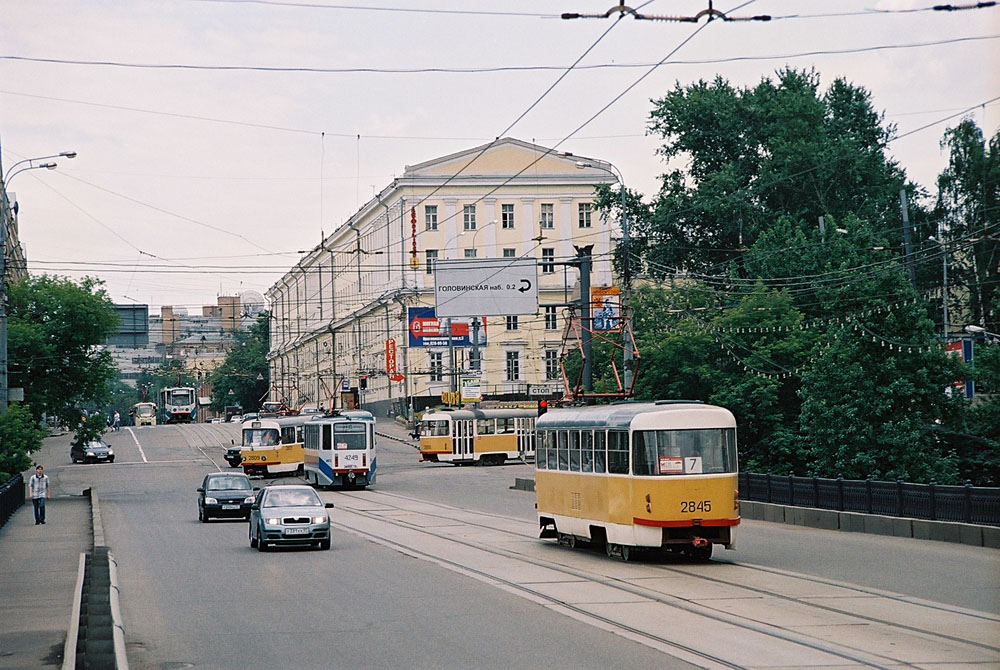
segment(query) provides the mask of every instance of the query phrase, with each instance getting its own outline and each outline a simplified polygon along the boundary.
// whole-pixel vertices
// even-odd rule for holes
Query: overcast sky
[[[901,134],[973,107],[969,114],[989,136],[1000,126],[1000,7],[961,12],[901,11],[927,8],[937,0],[798,0],[716,1],[715,7],[734,16],[765,14],[783,18],[769,22],[664,23],[633,20],[559,20],[561,11],[604,12],[612,0],[384,0],[336,4],[331,0],[114,0],[4,2],[0,58],[0,138],[4,171],[25,158],[75,150],[76,160],[60,160],[57,170],[31,170],[12,178],[9,188],[20,203],[20,233],[32,272],[99,276],[116,302],[148,302],[154,315],[164,303],[198,308],[222,295],[265,290],[310,248],[410,165],[481,144],[503,133],[575,60],[592,51],[506,135],[609,161],[620,169],[628,187],[655,194],[664,165],[656,154],[658,139],[644,134],[652,99],[680,83],[721,75],[736,85],[751,85],[785,65],[816,68],[825,86],[839,76],[867,89]],[[936,177],[947,161],[939,146],[943,132],[962,117],[954,117],[892,143],[889,150],[913,180],[933,192]],[[632,0],[646,14],[692,15],[707,7],[707,0]],[[514,68],[498,72],[315,72],[348,68],[384,70]],[[676,49],[676,53],[575,135],[569,135]]]

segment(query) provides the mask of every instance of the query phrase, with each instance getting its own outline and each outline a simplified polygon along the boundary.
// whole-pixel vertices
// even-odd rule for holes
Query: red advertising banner
[[[385,349],[386,371],[390,381],[397,382],[402,380],[405,377],[397,372],[396,351],[396,345],[394,339],[387,339],[385,345]]]

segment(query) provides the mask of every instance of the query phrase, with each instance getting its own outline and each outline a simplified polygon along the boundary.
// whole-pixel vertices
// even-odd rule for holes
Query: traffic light
[[[359,378],[359,388],[363,390],[368,388],[367,387],[367,375],[361,375]]]
[[[542,399],[538,401],[538,417],[546,413],[548,404],[547,400]]]

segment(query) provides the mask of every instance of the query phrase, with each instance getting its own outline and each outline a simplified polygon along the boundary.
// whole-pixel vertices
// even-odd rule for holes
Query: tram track
[[[921,667],[894,656],[829,643],[806,633],[788,630],[762,620],[751,620],[700,602],[631,583],[627,579],[599,574],[584,568],[546,562],[544,567],[564,575],[606,587],[672,608],[826,654],[867,667]],[[994,655],[993,660],[1000,659],[1000,648],[976,640],[949,634],[937,630],[884,619],[786,594],[775,590],[751,586],[744,581],[703,574],[695,570],[649,562],[642,565],[652,571],[650,577],[663,575],[693,579],[718,586],[739,589],[748,595],[740,597],[765,597],[827,615],[848,619],[852,625],[884,626],[897,632],[935,640],[944,645],[964,645]],[[423,518],[505,535],[517,541],[537,541],[537,536],[512,530],[489,520],[503,520],[526,524],[524,520],[452,507],[386,492],[379,492],[379,500],[373,501],[370,494],[340,494],[391,513],[420,514]],[[1000,618],[868,589],[792,573],[725,562],[719,562],[741,570],[757,570],[781,577],[838,589],[848,589],[852,595],[868,598],[883,598],[951,617],[968,617],[992,624],[1000,622]],[[485,546],[427,526],[412,523],[372,511],[339,505],[339,509],[377,521],[512,560],[538,565],[538,557],[510,549]],[[581,608],[526,585],[485,573],[486,578],[527,593],[556,606],[580,613]],[[676,641],[642,631],[642,637],[691,653],[689,645],[674,646]],[[407,547],[434,560],[458,566],[475,574],[481,572],[474,567]],[[709,654],[702,657],[713,662],[725,662],[724,667],[744,667]],[[424,507],[448,508],[448,514],[412,509],[414,504]],[[584,608],[585,615],[607,623],[600,615]],[[404,546],[389,537],[381,537],[383,541],[398,548]],[[622,630],[634,635],[633,627],[623,626]],[[487,517],[482,522],[473,521],[468,517]],[[392,504],[386,498],[399,500],[400,504]]]

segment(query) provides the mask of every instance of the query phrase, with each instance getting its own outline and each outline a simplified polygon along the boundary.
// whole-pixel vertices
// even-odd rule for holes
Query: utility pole
[[[592,253],[593,245],[579,246],[574,245],[577,255],[577,260],[580,270],[580,311],[582,324],[581,333],[583,357],[582,386],[584,392],[592,392],[593,388],[592,343],[592,327],[590,293],[590,288],[592,264]]]
[[[449,364],[449,393],[456,393],[455,363],[455,353],[452,329],[452,322],[451,318],[446,318],[446,331],[448,338]]]
[[[472,370],[479,372],[481,369],[480,357],[479,338],[479,334],[480,324],[479,317],[472,317],[472,333],[471,356],[471,360],[470,361]]]
[[[904,257],[910,283],[912,287],[916,288],[914,261],[912,251],[911,228],[908,216],[908,210],[906,192],[904,188],[900,188],[899,194],[902,222],[902,229],[905,255]]]

